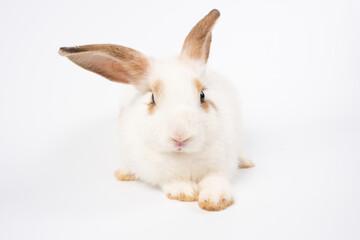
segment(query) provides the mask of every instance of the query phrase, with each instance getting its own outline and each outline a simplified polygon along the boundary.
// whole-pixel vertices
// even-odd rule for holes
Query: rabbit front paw
[[[241,168],[250,168],[255,166],[255,165],[251,159],[244,157],[240,157],[239,160],[238,167]]]
[[[198,203],[199,207],[200,207],[205,210],[212,211],[219,211],[224,209],[233,204],[234,201],[232,197],[227,196],[227,194],[220,194],[217,196],[216,197],[212,196],[213,197],[205,196],[208,194],[203,193],[202,195],[201,192],[199,198]]]
[[[234,201],[231,192],[231,190],[226,180],[216,177],[209,177],[200,182],[200,191],[198,199],[198,204],[202,209],[210,211],[219,211],[224,209],[233,204]]]
[[[185,181],[175,181],[177,182],[173,182],[165,184],[162,188],[164,192],[169,199],[183,201],[191,202],[192,201],[197,201],[198,195],[198,187],[196,183]]]
[[[122,181],[134,181],[136,180],[136,176],[134,174],[127,170],[122,168],[117,169],[114,173],[114,177],[115,176],[117,180]]]

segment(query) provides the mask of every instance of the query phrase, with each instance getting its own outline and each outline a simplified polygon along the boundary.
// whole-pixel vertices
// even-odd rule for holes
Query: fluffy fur
[[[121,115],[119,120],[121,163],[120,167],[116,172],[116,177],[120,180],[133,180],[138,179],[162,189],[168,198],[184,201],[198,201],[200,207],[207,210],[221,210],[234,203],[229,182],[238,166],[251,167],[252,161],[242,157],[239,109],[236,93],[233,86],[224,78],[212,72],[206,68],[206,63],[209,53],[211,38],[211,30],[220,14],[217,10],[213,10],[194,27],[186,39],[181,56],[177,58],[164,61],[159,61],[148,58],[132,49],[114,45],[91,45],[80,47],[60,49],[60,53],[85,69],[95,72],[112,80],[131,84],[136,87],[128,90],[122,100]],[[200,98],[201,90],[205,95],[205,100],[201,103]],[[121,56],[116,52],[121,52]]]

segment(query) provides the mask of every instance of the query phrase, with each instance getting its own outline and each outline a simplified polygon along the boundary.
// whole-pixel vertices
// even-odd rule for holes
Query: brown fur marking
[[[247,159],[240,159],[239,164],[238,162],[238,167],[241,168],[248,168],[255,167],[255,165],[253,161],[249,159],[245,158]]]
[[[205,102],[201,103],[201,107],[207,112],[209,112],[209,104],[205,99]]]
[[[154,94],[155,100],[155,104],[151,102],[148,103],[148,114],[153,114],[156,104],[156,99],[157,99],[162,96],[164,91],[163,86],[163,82],[161,80],[157,80],[151,87],[150,85],[150,91]]]
[[[194,79],[194,83],[198,93],[199,93],[204,90],[204,88],[200,80],[196,78]]]
[[[184,42],[181,54],[182,56],[185,55],[193,59],[198,60],[202,60],[206,63],[209,56],[209,54],[212,36],[211,32],[214,25],[216,21],[220,16],[220,12],[214,8],[213,10],[195,25],[187,36]]]
[[[207,113],[209,110],[210,105],[215,111],[217,111],[217,107],[216,106],[213,102],[214,101],[208,100],[206,99],[206,95],[205,98],[205,100],[202,104],[201,102],[201,106]],[[195,86],[197,90],[198,94],[200,94],[200,92],[204,90],[204,87],[199,79],[195,78],[194,81]]]
[[[209,111],[210,106],[213,107],[214,110],[217,111],[217,108],[215,104],[210,100],[206,100],[206,96],[205,95],[205,100],[202,104],[201,102],[201,106],[206,112],[210,112]]]
[[[208,105],[211,105],[216,112],[217,110],[217,108],[213,101],[209,100],[206,101],[210,104]]]
[[[197,194],[195,194],[192,196],[188,196],[183,193],[179,194],[181,195],[175,196],[170,195],[172,194],[166,194],[167,198],[174,200],[184,201],[189,202],[197,201],[198,197]]]
[[[229,200],[227,200],[224,198],[223,198],[217,203],[215,203],[209,200],[199,201],[198,204],[202,209],[210,211],[219,211],[224,209],[233,204],[234,200],[233,199]]]
[[[154,95],[155,96],[159,96],[163,95],[163,82],[161,80],[157,80],[151,87],[151,90]]]
[[[151,102],[147,104],[148,106],[148,114],[151,115],[153,114],[155,106],[155,104],[154,104]]]
[[[118,170],[117,169],[114,173],[114,177],[115,176],[117,180],[122,181],[132,181],[136,180],[136,176],[134,174],[130,173],[123,173]]]

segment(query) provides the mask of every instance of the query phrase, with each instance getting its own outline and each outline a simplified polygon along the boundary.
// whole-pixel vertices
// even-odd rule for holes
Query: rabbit
[[[217,211],[225,209],[234,202],[230,185],[230,181],[238,166],[245,168],[254,166],[253,162],[243,156],[241,144],[240,110],[237,99],[237,95],[232,84],[223,77],[209,70],[206,65],[208,59],[212,35],[211,31],[220,14],[218,10],[214,9],[195,25],[185,39],[180,56],[163,61],[155,60],[133,49],[119,45],[105,44],[99,44],[60,48],[59,54],[65,56],[80,67],[98,74],[112,81],[134,86],[126,93],[122,102],[121,113],[119,120],[121,139],[119,145],[122,160],[120,167],[115,173],[116,178],[123,181],[140,180],[161,189],[169,199],[184,201],[197,201],[202,210]]]

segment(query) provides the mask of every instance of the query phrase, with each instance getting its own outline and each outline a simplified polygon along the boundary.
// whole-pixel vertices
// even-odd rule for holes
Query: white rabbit
[[[211,31],[220,14],[218,10],[214,9],[193,28],[185,39],[180,57],[165,61],[158,61],[147,57],[138,51],[119,45],[102,44],[60,48],[59,53],[83,68],[101,75],[112,81],[129,84],[135,87],[126,94],[121,111],[120,122],[120,131],[121,137],[120,148],[122,155],[121,167],[114,174],[120,180],[133,180],[138,179],[162,189],[168,198],[183,201],[197,201],[200,207],[207,210],[222,210],[234,203],[229,182],[237,167],[252,167],[253,163],[242,156],[241,145],[240,117],[237,96],[233,86],[225,79],[207,69],[206,64],[208,58],[211,41]]]

